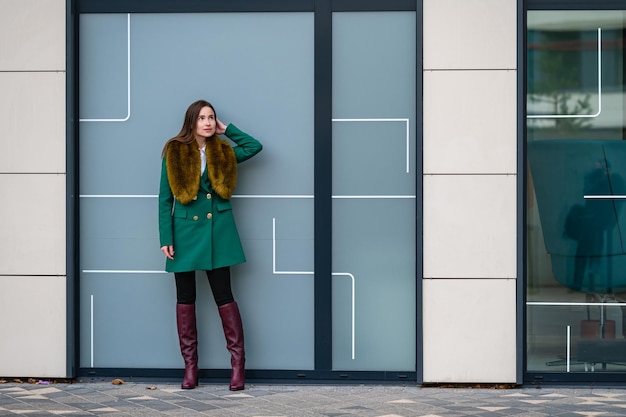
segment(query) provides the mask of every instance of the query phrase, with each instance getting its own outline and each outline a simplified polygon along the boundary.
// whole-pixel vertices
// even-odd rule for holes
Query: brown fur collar
[[[177,200],[183,204],[188,204],[196,197],[199,189],[201,172],[200,152],[195,141],[189,144],[182,143],[177,141],[171,141],[166,150],[166,166],[170,187]],[[208,139],[205,150],[206,154],[208,175],[213,189],[219,196],[225,199],[230,199],[235,189],[237,178],[237,165],[234,151],[228,142],[215,136]]]

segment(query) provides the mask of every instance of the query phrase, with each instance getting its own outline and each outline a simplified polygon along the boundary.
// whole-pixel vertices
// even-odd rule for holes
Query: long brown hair
[[[212,104],[205,100],[197,100],[189,106],[185,114],[183,124],[179,133],[166,142],[163,148],[161,157],[164,157],[168,146],[172,141],[176,141],[187,144],[192,143],[195,139],[195,132],[200,111],[205,107],[210,107],[215,114],[215,110]]]

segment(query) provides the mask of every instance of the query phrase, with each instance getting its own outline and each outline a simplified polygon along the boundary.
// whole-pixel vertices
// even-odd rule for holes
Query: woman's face
[[[214,110],[210,107],[206,106],[201,109],[198,117],[196,127],[195,135],[198,137],[208,138],[213,136],[215,134],[216,126],[216,120]]]

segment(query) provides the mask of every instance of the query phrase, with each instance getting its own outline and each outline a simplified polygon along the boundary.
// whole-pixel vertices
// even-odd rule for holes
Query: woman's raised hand
[[[227,126],[222,122],[218,119],[216,119],[216,133],[222,135],[220,134],[224,134],[227,128]]]

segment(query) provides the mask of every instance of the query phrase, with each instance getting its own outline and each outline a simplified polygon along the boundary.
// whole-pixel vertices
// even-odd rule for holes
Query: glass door
[[[583,379],[596,379],[599,373],[622,373],[626,371],[626,140],[624,81],[624,33],[626,13],[620,10],[538,11],[528,11],[527,136],[528,185],[527,226],[528,258],[527,293],[527,371],[533,374],[580,373]]]

